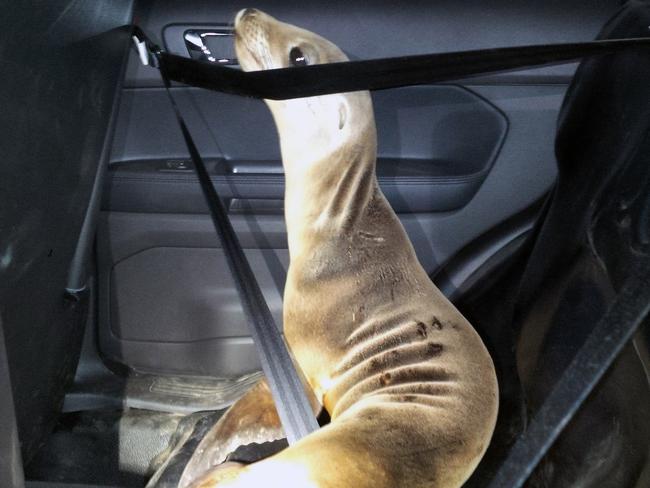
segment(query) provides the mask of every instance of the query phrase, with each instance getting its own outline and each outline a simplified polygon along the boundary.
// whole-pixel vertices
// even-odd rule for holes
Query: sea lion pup
[[[331,423],[271,457],[246,466],[223,467],[208,473],[194,485],[204,487],[277,486],[333,488],[458,487],[468,478],[485,452],[495,425],[497,410],[497,383],[492,361],[476,331],[432,283],[420,264],[401,224],[378,187],[376,176],[376,132],[370,93],[356,92],[282,101],[266,101],[277,124],[286,179],[285,209],[290,261],[284,297],[284,333],[289,346],[316,397],[331,416]],[[238,13],[235,24],[236,53],[245,71],[344,61],[348,59],[336,45],[310,32],[279,21],[257,10],[247,9]],[[254,429],[255,419],[264,419],[266,432],[280,428],[265,385],[259,385],[230,410],[215,431],[229,438],[214,436],[210,441],[231,445],[234,438]]]

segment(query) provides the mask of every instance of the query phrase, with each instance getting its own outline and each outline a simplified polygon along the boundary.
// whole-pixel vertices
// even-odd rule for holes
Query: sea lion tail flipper
[[[457,488],[463,484],[478,463],[492,430],[484,428],[475,433],[475,423],[464,427],[458,420],[465,415],[454,412],[462,410],[452,398],[441,398],[439,407],[426,407],[419,404],[387,403],[358,408],[274,455],[249,465],[231,467],[227,471],[218,468],[206,474],[193,488],[238,488],[262,486],[268,488],[384,488],[400,486],[415,488],[433,487],[440,488]],[[445,418],[451,418],[455,429],[450,429]],[[443,408],[450,403],[454,409]]]
[[[197,447],[186,467],[179,486],[182,488],[188,486],[198,479],[203,477],[208,471],[228,460],[228,456],[242,446],[269,443],[285,438],[285,434],[280,420],[267,382],[265,378],[257,383],[245,394],[231,406],[228,410],[210,430]],[[312,404],[315,414],[320,410],[320,406],[314,397]]]

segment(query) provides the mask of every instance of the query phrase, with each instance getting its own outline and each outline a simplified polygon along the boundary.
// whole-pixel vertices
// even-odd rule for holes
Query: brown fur
[[[330,414],[333,422],[276,455],[251,465],[220,468],[204,477],[199,486],[387,487],[459,487],[476,467],[490,441],[497,414],[497,384],[492,361],[475,330],[433,284],[419,263],[403,228],[378,187],[375,174],[376,134],[370,95],[366,91],[284,101],[267,101],[278,127],[286,176],[285,206],[291,259],[284,298],[284,331],[288,343],[316,397]],[[299,46],[312,64],[348,60],[336,46],[313,33],[282,23],[259,11],[249,10],[237,16],[236,47],[240,64],[246,70],[288,67],[291,47]],[[241,420],[247,424],[264,414],[252,415],[234,407],[225,423]],[[259,401],[260,409],[270,409],[269,402]],[[276,416],[272,422],[275,429],[280,429]],[[251,397],[262,394],[258,388]]]

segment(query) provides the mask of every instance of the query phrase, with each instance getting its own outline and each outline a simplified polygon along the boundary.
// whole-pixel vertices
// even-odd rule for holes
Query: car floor
[[[101,410],[62,414],[55,430],[41,449],[26,467],[26,479],[36,480],[116,486],[127,488],[143,487],[151,475],[164,460],[169,448],[174,445],[174,435],[183,419],[188,418],[197,419],[206,414],[185,415],[128,408],[124,410]]]

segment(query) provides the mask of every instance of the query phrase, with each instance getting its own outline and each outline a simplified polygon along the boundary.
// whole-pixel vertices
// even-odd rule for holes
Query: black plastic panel
[[[144,372],[178,373],[233,377],[259,369],[259,363],[223,253],[216,245],[216,238],[209,216],[119,213],[102,213],[99,237],[100,274],[99,279],[100,342],[103,353],[110,358]],[[281,216],[268,216],[267,221],[262,223],[242,217],[235,218],[233,222],[278,326],[282,325],[281,300],[288,261],[284,224]]]
[[[507,124],[505,116],[492,105],[469,91],[456,86],[428,86],[400,89],[373,94],[379,138],[378,176],[383,190],[396,212],[443,212],[458,209],[468,203],[487,175],[506,136]],[[169,158],[183,158],[186,152],[167,97],[161,89],[128,91],[122,102],[122,116],[117,130],[104,204],[106,210],[140,212],[203,213],[207,210],[193,173],[185,168],[174,171]],[[262,102],[197,90],[175,90],[175,95],[183,105],[186,117],[204,157],[225,159],[225,165],[213,161],[210,170],[223,198],[258,199],[283,199],[284,187],[276,130],[267,109]]]
[[[0,151],[2,158],[0,169],[0,303],[22,451],[27,463],[53,424],[61,404],[64,390],[74,371],[79,352],[86,304],[83,295],[76,295],[74,300],[66,300],[65,293],[71,265],[100,163],[114,103],[118,96],[130,37],[128,30],[119,28],[129,22],[132,2],[128,0],[113,0],[100,3],[53,0],[46,2],[4,2],[0,19],[0,70],[3,74],[0,80]]]
[[[159,371],[161,354],[165,356],[164,367],[166,372],[178,372],[218,376],[235,376],[260,369],[233,281],[227,270],[225,255],[221,249],[181,248],[156,247],[141,252],[119,263],[114,267],[111,279],[110,330],[104,330],[102,339],[106,352],[141,371]],[[281,290],[276,285],[284,282],[289,253],[285,250],[247,250],[246,254],[277,324],[282,324],[282,307]],[[277,262],[280,269],[273,274],[266,261]]]
[[[130,341],[147,340],[154,337],[163,342],[184,342],[216,338],[232,338],[247,335],[246,326],[236,290],[227,269],[227,262],[221,249],[169,247],[156,247],[142,251],[115,265],[112,274],[112,309],[116,314],[111,326],[111,333],[118,338]],[[275,282],[282,283],[285,277],[284,272],[288,264],[288,252],[284,250],[248,250],[247,256],[277,322],[281,324],[282,299],[275,286]],[[265,258],[276,259],[281,266],[280,276],[272,276],[266,264]],[[168,266],[170,262],[174,263],[173,270]]]
[[[184,168],[191,163],[183,159],[139,161],[112,166],[106,183],[104,209],[112,211],[162,213],[188,213],[199,214],[208,212],[204,197],[198,190],[198,180],[191,170],[169,170],[170,165],[182,164]],[[437,172],[443,172],[448,168],[452,173],[458,165],[453,162],[436,160],[379,160],[378,165],[379,183],[394,210],[401,213],[428,212],[445,212],[455,210],[467,204],[478,189],[488,173],[488,168],[469,174],[437,176]],[[229,202],[236,198],[240,203],[242,209],[250,213],[267,212],[272,209],[276,213],[283,213],[284,176],[281,172],[281,162],[266,162],[263,168],[252,168],[255,172],[230,172],[226,160],[207,160],[206,164],[213,175],[212,180],[220,196]],[[234,161],[237,167],[253,165]],[[275,200],[278,205],[267,205]]]

